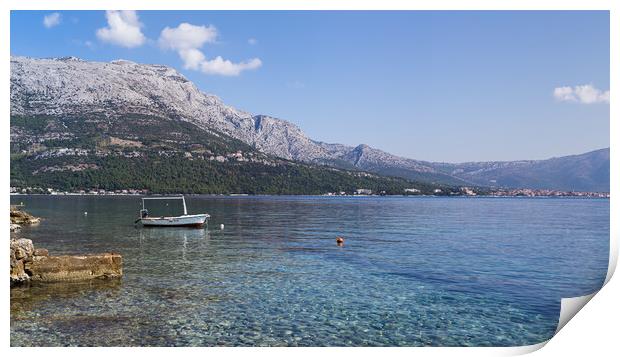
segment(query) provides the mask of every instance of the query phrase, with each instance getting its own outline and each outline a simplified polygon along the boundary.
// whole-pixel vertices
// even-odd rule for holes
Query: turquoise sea
[[[561,298],[589,294],[600,288],[606,275],[609,252],[609,199],[380,197],[218,196],[186,196],[189,213],[208,212],[212,217],[206,229],[164,228],[145,229],[133,226],[142,202],[137,196],[11,196],[11,204],[23,202],[27,211],[43,219],[39,225],[24,228],[19,235],[34,240],[35,246],[47,248],[52,255],[114,251],[123,254],[124,274],[122,280],[51,284],[11,289],[11,346],[510,346],[534,344],[550,338],[557,327]],[[345,237],[344,247],[336,246],[336,235]]]

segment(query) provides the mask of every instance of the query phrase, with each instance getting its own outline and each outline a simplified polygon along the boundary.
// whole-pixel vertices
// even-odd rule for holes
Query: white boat
[[[137,219],[135,223],[140,223],[144,226],[153,226],[176,227],[202,227],[211,216],[207,213],[187,215],[187,207],[183,196],[179,197],[152,197],[142,198],[142,209],[140,212],[140,218]],[[154,217],[150,216],[144,202],[148,200],[183,200],[183,215],[179,216],[166,216]]]

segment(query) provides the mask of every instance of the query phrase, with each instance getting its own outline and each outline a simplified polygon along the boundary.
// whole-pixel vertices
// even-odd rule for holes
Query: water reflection
[[[203,248],[207,245],[210,237],[210,233],[206,227],[201,229],[177,227],[143,227],[137,229],[139,248],[139,254],[143,255],[143,249],[147,244],[151,244],[161,245],[162,243],[167,244],[172,244],[171,249],[176,251],[180,245],[181,248],[181,258],[184,262],[188,261],[187,257],[188,247],[195,243],[200,242]]]
[[[209,239],[209,233],[208,229],[185,228],[179,227],[160,227],[156,228],[141,228],[137,229],[140,245],[146,240],[160,240],[165,239],[173,241],[202,240]]]

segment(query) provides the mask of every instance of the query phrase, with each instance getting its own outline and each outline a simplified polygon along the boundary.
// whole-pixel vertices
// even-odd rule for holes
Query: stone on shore
[[[50,256],[47,249],[34,247],[32,240],[23,238],[10,238],[10,280],[11,286],[31,281],[38,282],[79,281],[96,279],[117,278],[122,277],[122,258],[120,254],[114,253],[109,253],[69,256]],[[40,222],[39,218],[33,216],[12,206],[10,212],[11,232],[16,232],[23,224],[34,224]]]
[[[44,248],[37,248],[35,249],[34,250],[34,256],[48,256],[49,254],[48,250]]]
[[[10,223],[19,225],[30,224],[35,224],[40,222],[39,218],[35,217],[28,213],[27,212],[15,209],[11,209],[10,212]]]
[[[30,279],[29,275],[25,271],[25,262],[33,259],[34,247],[31,240],[22,238],[20,239],[10,239],[10,280],[11,284],[16,283],[24,282]]]
[[[122,258],[120,254],[114,253],[68,256],[49,256],[48,250],[43,248],[35,248],[30,238],[10,239],[10,278],[11,286],[30,281],[51,282],[89,280],[94,279],[117,278],[122,277]]]
[[[75,256],[35,256],[32,261],[25,263],[24,269],[30,277],[30,281],[50,282],[65,281],[72,281],[93,279],[120,278],[122,275],[122,258],[120,254],[114,253],[99,254]]]
[[[11,255],[12,256],[19,260],[25,260],[27,261],[31,259],[34,254],[34,247],[32,241],[33,240],[21,238],[19,239],[11,239],[10,243],[10,247]]]

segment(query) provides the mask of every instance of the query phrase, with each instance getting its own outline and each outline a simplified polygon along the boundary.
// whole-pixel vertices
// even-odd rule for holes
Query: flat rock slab
[[[71,281],[107,278],[120,278],[122,275],[122,258],[120,254],[114,253],[105,253],[103,254],[71,256],[35,256],[32,261],[25,263],[25,270],[30,276],[31,281],[51,282],[64,281]]]

